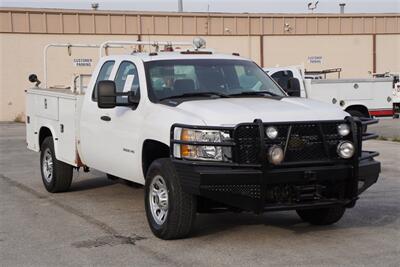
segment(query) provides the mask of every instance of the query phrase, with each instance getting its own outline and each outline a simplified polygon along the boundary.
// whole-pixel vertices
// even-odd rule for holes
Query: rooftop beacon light
[[[205,47],[206,46],[206,42],[203,38],[199,37],[195,37],[197,38],[194,38],[193,43],[193,45],[196,51],[200,49]]]

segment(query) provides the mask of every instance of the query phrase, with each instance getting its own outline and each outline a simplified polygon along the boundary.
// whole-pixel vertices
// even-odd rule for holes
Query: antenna
[[[151,48],[150,39],[149,28],[147,28],[148,35],[149,49],[148,53],[151,53]]]
[[[313,13],[315,9],[316,9],[319,2],[320,1],[315,1],[317,2],[309,2],[307,6],[309,11],[310,9],[312,14]]]
[[[205,24],[206,28],[206,33],[208,36],[209,32],[209,29],[210,25],[209,27],[210,21],[210,5],[208,2],[207,9],[207,19]]]

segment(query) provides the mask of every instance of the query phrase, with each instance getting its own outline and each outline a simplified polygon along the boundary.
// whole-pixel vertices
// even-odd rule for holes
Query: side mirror
[[[129,92],[128,97],[128,103],[134,105],[138,105],[140,101],[140,94],[137,92],[139,92],[139,88],[136,92],[132,91]]]
[[[116,107],[116,89],[115,82],[113,81],[106,80],[102,81],[99,81],[97,85],[97,99],[98,107],[101,109],[111,109],[115,107]]]
[[[300,97],[300,93],[301,89],[299,80],[296,78],[292,78],[294,77],[290,78],[289,77],[288,83],[288,87],[286,91],[289,95],[290,96],[295,96]]]

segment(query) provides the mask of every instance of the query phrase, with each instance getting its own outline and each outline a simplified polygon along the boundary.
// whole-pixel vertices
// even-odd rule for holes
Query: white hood
[[[196,117],[203,120],[206,125],[221,126],[231,126],[245,122],[252,122],[256,119],[260,119],[264,122],[308,121],[325,120],[340,120],[350,115],[337,107],[317,101],[303,98],[282,98],[281,100],[257,97],[247,97],[245,98],[223,98],[208,100],[187,101],[180,104],[176,108],[191,114]]]

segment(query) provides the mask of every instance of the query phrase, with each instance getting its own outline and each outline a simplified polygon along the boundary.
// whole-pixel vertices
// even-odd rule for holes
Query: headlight
[[[275,127],[271,126],[266,129],[266,134],[269,139],[275,139],[278,135],[278,131]]]
[[[353,156],[355,151],[354,146],[351,142],[347,141],[342,141],[344,142],[340,142],[337,148],[337,152],[340,157],[346,159],[348,159],[352,157]]]
[[[204,143],[199,145],[195,144],[174,144],[174,156],[177,158],[181,158],[195,160],[227,161],[229,161],[231,157],[231,148],[229,147],[218,146],[214,144],[212,145],[207,145],[207,143],[219,143],[224,142],[231,137],[228,132],[221,131],[217,130],[205,130],[195,129],[179,128],[175,128],[174,133],[174,139],[177,140],[189,142],[195,142]]]
[[[284,153],[283,149],[279,146],[278,145],[274,145],[270,147],[268,151],[268,158],[269,162],[275,165],[277,165],[281,163],[283,161],[284,157]]]
[[[347,136],[350,132],[350,128],[348,124],[340,124],[339,126],[338,124],[337,130],[338,128],[338,133],[342,136]]]

